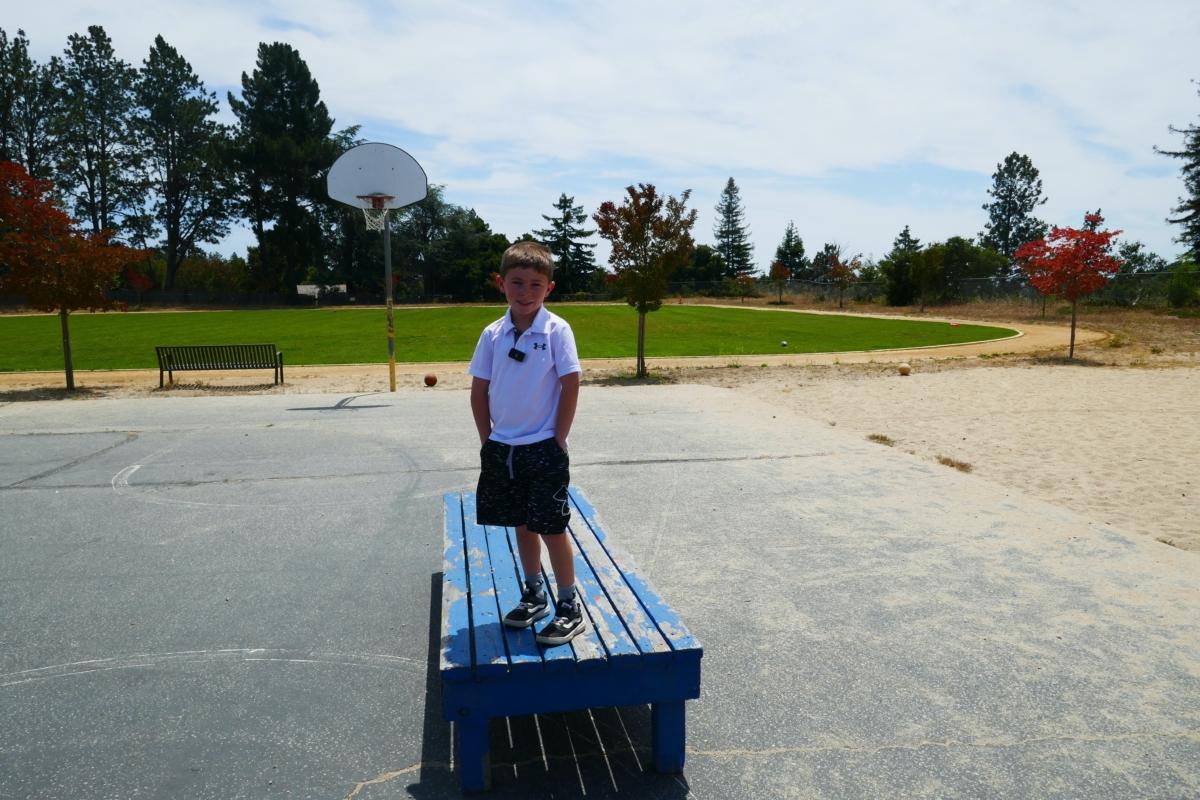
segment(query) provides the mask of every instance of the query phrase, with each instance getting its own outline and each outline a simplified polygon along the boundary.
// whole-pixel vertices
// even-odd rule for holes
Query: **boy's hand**
[[[556,435],[555,439],[557,443],[560,448],[564,453],[568,452],[567,444],[565,439],[557,436]]]

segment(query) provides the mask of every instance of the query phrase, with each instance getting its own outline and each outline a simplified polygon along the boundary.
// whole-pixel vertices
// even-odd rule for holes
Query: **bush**
[[[1200,272],[1196,265],[1185,262],[1176,267],[1173,271],[1167,287],[1167,300],[1169,305],[1174,308],[1179,308],[1200,305]]]

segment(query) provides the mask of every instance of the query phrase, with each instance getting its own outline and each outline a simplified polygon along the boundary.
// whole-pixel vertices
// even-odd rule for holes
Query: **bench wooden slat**
[[[506,672],[510,666],[502,629],[501,614],[497,602],[485,532],[476,520],[474,493],[463,493],[462,498],[463,522],[466,544],[466,557],[470,591],[471,626],[474,635],[473,648],[473,663],[477,676]]]
[[[467,585],[465,556],[462,521],[462,502],[460,493],[447,494],[444,499],[444,546],[442,600],[442,629],[440,669],[445,679],[451,681],[468,681],[471,676],[470,620],[467,594],[464,589]]]
[[[587,631],[578,635],[568,644],[574,655],[575,662],[578,668],[582,670],[607,668],[606,652],[601,644],[594,626]],[[556,584],[552,566],[550,563],[547,550],[543,547],[542,554],[542,566],[547,582],[547,587],[552,603],[557,603]],[[550,650],[564,650],[568,648],[560,647],[546,649]]]
[[[600,583],[590,564],[580,551],[578,539],[592,537],[585,525],[583,536],[578,536],[570,525],[565,535],[571,536],[575,552],[576,584],[583,597],[584,612],[588,617],[608,655],[613,666],[629,666],[636,662],[641,651],[631,638],[618,613],[601,587]]]
[[[492,567],[493,581],[496,590],[499,609],[502,615],[519,603],[522,592],[520,571],[503,527],[484,526],[485,535]],[[542,655],[534,637],[536,630],[532,627],[523,629],[502,628],[507,644],[512,670],[532,667],[538,669],[542,668]]]
[[[595,590],[590,590],[587,596],[589,603],[601,598],[607,607],[613,609],[613,613],[626,631],[637,652],[650,656],[665,656],[669,658],[672,648],[649,617],[623,578],[622,574],[584,519],[576,523],[577,532],[575,539],[578,553],[588,564],[597,577]]]
[[[596,511],[573,485],[568,492],[575,507],[609,557],[610,561],[632,591],[658,630],[675,651],[686,651],[699,657],[699,645],[678,616],[649,585],[634,565],[633,559],[625,552],[606,540],[602,529],[596,519]]]
[[[540,648],[543,661],[543,668],[548,672],[573,671],[576,667],[574,651],[568,647]],[[505,537],[512,553],[518,553],[515,529],[505,528]],[[551,583],[551,576],[543,569],[543,580],[548,587]],[[530,630],[529,635],[533,637],[534,633]]]

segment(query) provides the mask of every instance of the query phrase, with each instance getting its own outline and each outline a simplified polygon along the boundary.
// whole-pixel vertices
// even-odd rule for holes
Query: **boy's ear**
[[[500,272],[494,273],[497,288],[503,293],[504,283],[503,275]]]
[[[555,288],[555,283],[552,279],[548,284],[546,291],[547,295],[548,294]]]

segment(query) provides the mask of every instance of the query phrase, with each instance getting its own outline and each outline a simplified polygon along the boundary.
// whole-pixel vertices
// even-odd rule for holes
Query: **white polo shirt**
[[[555,435],[556,417],[561,390],[560,377],[575,372],[582,372],[572,331],[568,323],[542,306],[530,326],[518,339],[510,311],[482,331],[468,370],[469,375],[489,381],[489,408],[493,426],[490,438],[504,444],[521,445],[545,440]],[[526,354],[522,362],[510,357],[509,352],[513,347]]]

